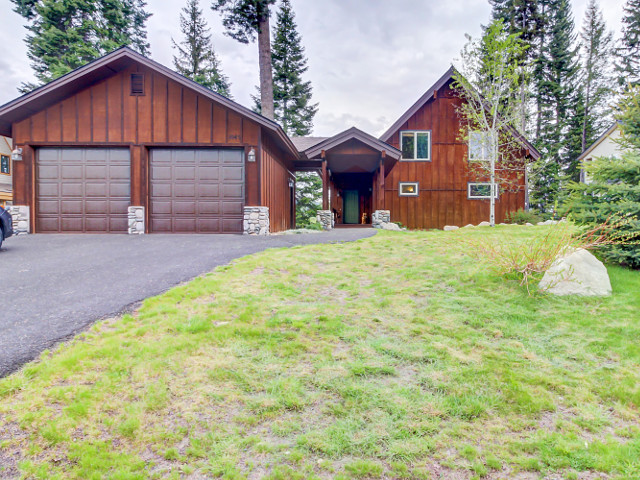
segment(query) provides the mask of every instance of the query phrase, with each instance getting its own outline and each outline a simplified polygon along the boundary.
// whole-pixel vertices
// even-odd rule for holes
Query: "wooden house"
[[[271,233],[295,227],[295,171],[316,170],[323,176],[323,209],[332,211],[338,225],[370,223],[375,210],[390,210],[392,219],[412,228],[440,228],[446,224],[461,225],[487,220],[489,205],[483,183],[473,182],[468,169],[467,145],[458,139],[457,97],[451,91],[451,69],[379,139],[354,128],[329,138],[289,138],[278,124],[125,47],[115,51],[0,107],[0,134],[13,138],[13,148],[22,148],[22,160],[13,163],[13,203],[27,208],[31,233],[58,232],[131,233],[132,207],[141,221],[139,230],[149,233],[242,233],[254,219],[253,207],[267,207]],[[525,206],[525,177],[514,191],[500,192],[496,203],[498,222],[509,212]],[[534,158],[539,154],[522,138],[523,155]]]

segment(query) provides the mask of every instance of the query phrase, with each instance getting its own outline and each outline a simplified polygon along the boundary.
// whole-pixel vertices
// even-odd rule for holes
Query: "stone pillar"
[[[12,227],[15,235],[24,234],[30,234],[30,206],[23,206],[17,205],[15,206],[10,206],[9,210],[12,217]]]
[[[128,206],[128,234],[145,234],[145,210],[143,206]]]
[[[270,231],[269,208],[262,206],[245,206],[244,209],[243,234],[248,235],[269,235]]]
[[[390,220],[390,210],[375,210],[372,216],[372,227],[377,228],[382,228],[383,225],[391,223]]]
[[[331,210],[317,210],[317,219],[320,224],[324,230],[331,230],[333,227],[333,215]]]

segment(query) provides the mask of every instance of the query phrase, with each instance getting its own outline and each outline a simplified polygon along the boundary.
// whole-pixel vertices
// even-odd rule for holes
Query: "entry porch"
[[[354,127],[332,137],[321,140],[301,152],[302,160],[296,163],[296,171],[317,171],[322,179],[322,211],[330,213],[334,226],[371,225],[374,212],[385,208],[385,177],[401,156],[401,151]]]

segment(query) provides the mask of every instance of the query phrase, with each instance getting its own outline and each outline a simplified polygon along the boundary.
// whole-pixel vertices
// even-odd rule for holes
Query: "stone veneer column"
[[[17,206],[10,206],[9,209],[12,219],[12,227],[15,235],[24,234],[30,234],[30,206]]]
[[[333,215],[331,210],[317,210],[317,219],[320,224],[324,230],[330,230],[334,227],[333,222]]]
[[[262,206],[245,206],[244,209],[243,234],[248,235],[269,235],[270,231],[269,208]]]
[[[382,228],[383,225],[390,223],[390,210],[375,210],[372,216],[372,227],[377,228]]]
[[[140,206],[128,206],[128,234],[145,234],[145,211],[144,207]]]

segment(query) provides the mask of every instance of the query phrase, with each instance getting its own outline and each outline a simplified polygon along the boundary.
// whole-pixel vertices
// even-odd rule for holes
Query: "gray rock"
[[[384,223],[381,225],[381,229],[385,230],[396,231],[401,231],[401,229],[398,224],[392,223]]]
[[[535,226],[531,223],[528,222],[524,225],[527,226]]]
[[[454,226],[446,225],[448,226],[444,226],[443,230],[446,231],[453,231],[459,229],[459,227],[458,226]]]
[[[555,295],[604,296],[612,295],[612,288],[606,267],[598,259],[585,249],[576,249],[562,256],[558,257],[545,274],[539,285],[539,289]]]
[[[472,224],[468,224],[463,228],[474,227],[474,225]]]
[[[480,227],[486,227],[491,226],[490,222],[486,221],[484,221],[480,223],[477,225]]]

